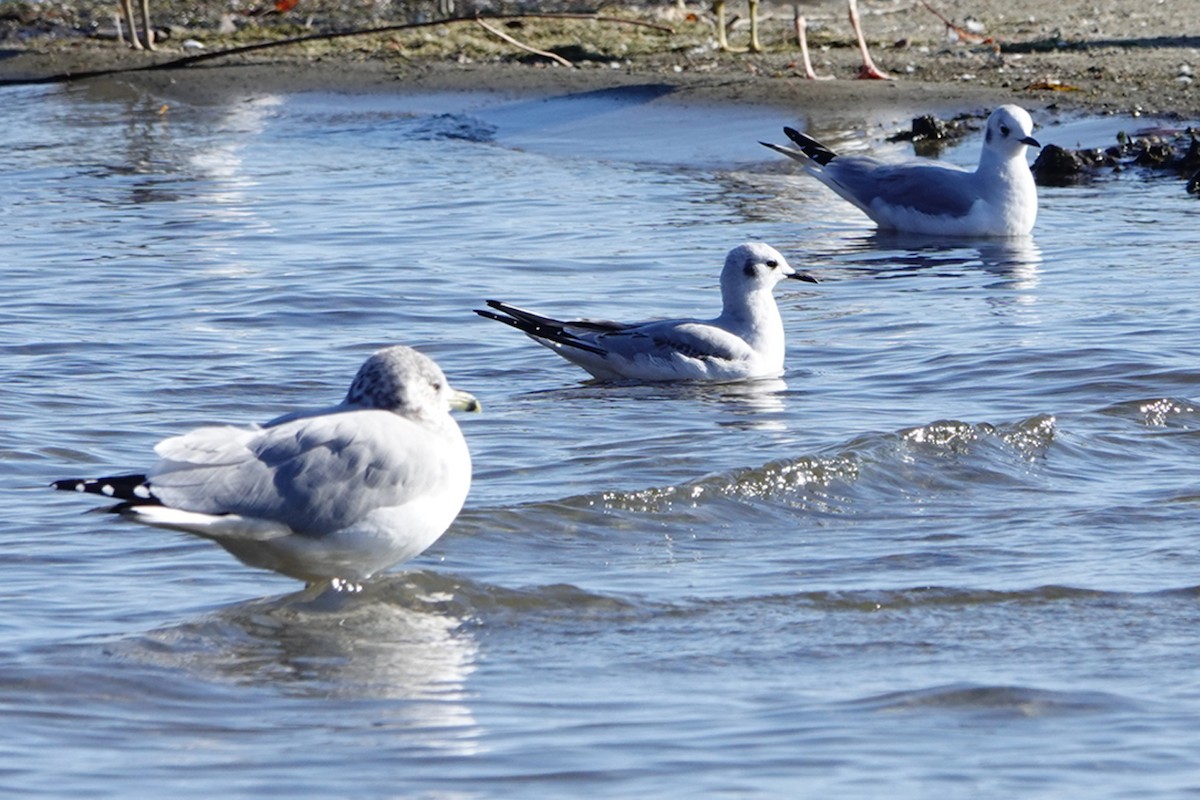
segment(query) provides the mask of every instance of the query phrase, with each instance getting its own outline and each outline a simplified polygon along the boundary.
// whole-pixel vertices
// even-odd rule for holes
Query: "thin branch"
[[[374,28],[355,29],[313,34],[241,46],[187,56],[153,64],[59,73],[41,77],[0,79],[0,86],[62,83],[71,81],[125,73],[158,71],[178,69],[221,58],[308,42],[412,30],[464,22],[478,22],[482,19],[548,19],[593,21],[642,27],[674,34],[674,29],[665,25],[639,20],[585,13],[528,13],[524,14],[498,14],[451,17],[424,22],[388,25]]]
[[[557,54],[547,51],[537,49],[523,43],[500,30],[489,25],[481,19],[476,19],[477,23],[488,32],[496,36],[520,49],[531,53],[554,61],[569,68],[573,68],[574,64],[565,58]]]
[[[927,0],[920,0],[925,8],[943,22],[948,31],[952,31],[963,41],[971,43],[990,44],[995,44],[993,38],[971,32],[957,25],[941,13]]]

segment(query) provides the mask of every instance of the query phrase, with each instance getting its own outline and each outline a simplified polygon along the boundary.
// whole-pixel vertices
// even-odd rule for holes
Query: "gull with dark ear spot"
[[[490,310],[476,309],[476,314],[507,324],[606,382],[654,382],[687,381],[725,382],[774,377],[783,373],[785,344],[783,324],[772,290],[779,282],[787,278],[816,283],[814,277],[795,271],[778,251],[764,243],[747,243],[730,250],[721,273],[722,313],[714,319],[674,319],[632,323],[579,319],[566,321],[539,315],[500,301],[487,300]]]
[[[784,132],[799,149],[763,142],[763,145],[800,162],[806,171],[869,216],[881,229],[907,233],[946,236],[983,237],[1021,236],[1030,233],[1036,221],[1038,200],[1035,183],[1026,158],[1027,148],[1041,146],[1032,135],[1032,120],[1025,110],[1015,105],[1004,105],[994,110],[987,120],[984,141],[977,167],[974,171],[942,162],[917,159],[890,163],[869,156],[841,155],[803,133],[785,127]]]
[[[194,534],[212,540],[249,566],[272,570],[314,584],[327,583],[339,589],[353,588],[373,574],[416,556],[436,541],[455,519],[466,498],[471,478],[471,462],[465,441],[449,410],[479,410],[475,397],[451,388],[438,364],[410,347],[394,346],[376,352],[361,367],[342,404],[288,414],[257,427],[203,427],[159,443],[155,448],[160,461],[145,474],[55,481],[53,488],[99,495],[122,501],[109,509],[135,521]]]

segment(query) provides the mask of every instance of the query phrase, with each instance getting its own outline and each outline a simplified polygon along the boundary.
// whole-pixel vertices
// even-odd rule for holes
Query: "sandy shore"
[[[166,84],[199,100],[218,99],[232,92],[304,90],[365,91],[488,89],[507,91],[575,91],[649,82],[672,84],[681,98],[770,104],[822,112],[900,109],[946,113],[1015,101],[1030,108],[1166,115],[1185,120],[1200,120],[1200,21],[1195,0],[1055,0],[973,0],[953,4],[940,0],[931,5],[964,30],[977,30],[988,42],[954,41],[955,35],[921,0],[861,0],[863,22],[877,63],[897,77],[891,81],[855,81],[858,60],[842,0],[810,0],[797,8],[807,17],[816,69],[836,79],[811,82],[801,75],[791,4],[764,5],[763,54],[717,52],[708,7],[618,7],[604,12],[672,27],[671,31],[592,21],[529,20],[506,30],[529,46],[562,54],[576,66],[561,66],[521,50],[471,22],[297,44],[222,58],[178,69],[122,73],[121,79],[152,87]],[[170,3],[163,3],[155,22],[169,34],[157,53],[133,52],[114,41],[75,35],[7,36],[0,61],[0,80],[12,81],[66,72],[145,67],[199,52],[183,45],[188,38],[203,43],[206,53],[259,40],[330,30],[309,16],[310,26],[241,26],[236,36],[219,36],[215,10],[210,25],[175,24]],[[745,43],[747,30],[740,20],[731,33],[734,44]],[[360,19],[352,27],[377,27],[381,20]],[[742,4],[734,4],[730,14],[746,13]]]

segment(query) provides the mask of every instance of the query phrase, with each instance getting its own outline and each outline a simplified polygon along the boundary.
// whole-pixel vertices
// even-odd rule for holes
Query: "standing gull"
[[[138,522],[191,533],[212,540],[249,566],[271,570],[312,583],[330,582],[337,588],[352,587],[375,573],[420,554],[442,535],[460,511],[470,485],[471,465],[466,442],[448,411],[480,409],[473,396],[451,389],[436,362],[408,347],[394,346],[376,352],[361,367],[342,403],[331,407],[287,414],[258,427],[207,426],[161,442],[154,448],[160,460],[148,473],[93,479],[56,480],[53,488],[96,494],[123,501],[110,509]]]
[[[1037,217],[1037,189],[1026,158],[1027,147],[1041,147],[1032,136],[1032,120],[1025,110],[1015,105],[1005,105],[994,110],[988,119],[978,167],[973,171],[942,162],[915,159],[890,163],[868,156],[841,156],[816,140],[788,127],[783,131],[800,149],[766,143],[761,144],[799,161],[809,173],[869,216],[880,228],[909,233],[956,236],[1013,236],[1029,234]]]
[[[674,381],[725,382],[779,376],[783,370],[785,343],[783,324],[771,289],[785,277],[817,283],[811,276],[795,271],[778,251],[764,243],[747,243],[730,250],[721,275],[722,313],[712,320],[676,319],[627,324],[585,319],[565,321],[544,317],[495,300],[486,301],[491,310],[476,310],[477,314],[514,327],[602,380],[651,382]]]

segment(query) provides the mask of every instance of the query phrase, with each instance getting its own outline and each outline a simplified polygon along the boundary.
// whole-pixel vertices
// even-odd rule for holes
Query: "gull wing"
[[[709,323],[691,320],[651,322],[597,335],[592,341],[609,355],[632,361],[640,359],[664,360],[695,359],[703,361],[734,361],[753,357],[754,353],[747,343],[739,336]]]
[[[961,217],[966,215],[980,198],[973,173],[947,164],[915,162],[885,163],[869,157],[843,157],[832,162],[817,174],[819,178],[846,199],[869,213],[878,209],[878,204],[907,209],[933,216]]]
[[[162,459],[148,477],[154,495],[169,507],[211,515],[235,514],[279,523],[300,534],[316,536],[351,525],[374,509],[402,505],[423,496],[448,468],[447,459],[439,457],[447,445],[426,428],[383,410],[357,410],[323,416],[302,418],[265,429],[206,427],[163,441],[156,449]]]
[[[487,305],[496,311],[475,309],[476,314],[508,325],[536,339],[541,339],[604,356],[604,351],[589,343],[585,338],[592,334],[619,331],[629,327],[616,322],[583,319],[567,321],[542,316],[496,300],[487,300]]]

